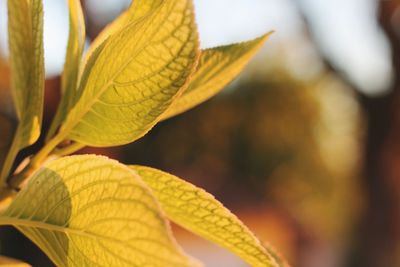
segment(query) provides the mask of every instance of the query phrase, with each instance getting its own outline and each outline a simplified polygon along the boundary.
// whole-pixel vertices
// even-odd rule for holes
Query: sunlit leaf
[[[193,71],[198,59],[198,39],[193,11],[193,3],[189,0],[166,0],[152,12],[137,21],[132,22],[109,38],[99,54],[91,69],[86,68],[82,78],[82,95],[77,103],[71,111],[65,123],[61,129],[60,137],[65,137],[87,145],[102,146],[122,145],[136,140],[148,132],[159,120],[161,115],[181,93],[185,89],[188,79]]]
[[[42,120],[44,92],[44,63],[43,40],[43,8],[41,0],[20,1],[8,0],[8,24],[9,40],[11,75],[11,87],[17,116],[19,120],[18,126],[13,140],[0,175],[0,182],[4,183],[11,170],[13,164],[17,154],[20,150],[36,142],[40,135]]]
[[[17,196],[14,201],[0,218],[0,224],[9,224],[14,226],[39,246],[57,266],[192,266],[196,265],[181,250],[173,239],[167,222],[152,194],[138,176],[127,167],[115,161],[100,156],[88,155],[66,157],[52,161],[35,173],[29,182]]]
[[[49,131],[47,137],[52,137],[58,127],[65,119],[78,94],[78,77],[81,58],[85,43],[85,23],[80,0],[68,0],[69,14],[69,34],[67,50],[65,61],[64,70],[62,76],[62,82],[61,86],[62,96],[61,100]]]
[[[183,94],[180,98],[176,100],[168,111],[163,116],[163,120],[181,113],[209,99],[220,91],[239,74],[250,60],[270,36],[270,32],[262,37],[246,42],[207,49],[202,51],[198,67],[187,90]]]
[[[83,66],[85,66],[88,60],[93,54],[93,52],[111,36],[120,30],[130,22],[137,20],[154,11],[159,7],[163,0],[134,0],[129,7],[126,11],[125,11],[108,25],[102,30],[91,44],[88,50],[85,55],[84,60]]]
[[[131,166],[153,191],[159,202],[169,218],[176,223],[199,235],[228,249],[239,256],[252,266],[278,266],[273,255],[269,254],[260,242],[242,222],[211,195],[203,190],[174,176],[158,170],[141,166]]]
[[[28,264],[18,260],[3,256],[0,256],[0,267],[29,267],[32,266]]]
[[[43,43],[43,9],[41,0],[20,1],[8,0],[8,19],[9,41],[11,72],[11,85],[17,114],[20,121],[16,139],[19,148],[23,148],[34,143],[39,138],[42,119],[44,88],[44,66]]]

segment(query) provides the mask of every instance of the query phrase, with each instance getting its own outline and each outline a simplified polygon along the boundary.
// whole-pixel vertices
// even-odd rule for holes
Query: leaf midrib
[[[69,227],[65,227],[40,221],[28,220],[13,218],[5,216],[0,216],[0,225],[9,225],[23,227],[37,228],[47,230],[51,232],[57,232],[64,233],[70,236],[70,234],[88,238],[93,239],[105,239],[121,245],[126,246],[130,241],[125,242],[121,240],[106,236],[99,235],[95,233],[91,232],[87,232],[83,230]],[[132,249],[141,251],[141,253],[145,253],[145,251],[142,251],[140,248],[129,246]],[[168,245],[160,242],[156,242],[160,245],[166,246],[168,249]],[[148,239],[148,241],[155,242],[158,240]],[[164,260],[166,259],[157,258],[160,260]],[[136,238],[139,239],[144,239],[142,238]]]
[[[65,227],[38,221],[26,220],[7,217],[2,216],[0,219],[0,225],[7,225],[29,227],[34,229],[38,229],[36,228],[47,230],[51,232],[57,232],[64,233],[70,236],[70,234],[88,238],[93,239],[105,239],[114,243],[118,243],[123,246],[127,246],[129,242],[125,242],[111,237],[103,236],[91,232],[89,233],[82,230],[68,227]],[[129,246],[129,248],[140,252],[141,253],[147,254],[146,252],[137,247]],[[154,255],[150,255],[160,261],[164,261],[167,259],[157,257]],[[178,262],[170,261],[171,263],[178,264]],[[149,241],[153,242],[156,240],[148,239]],[[164,243],[159,245],[165,245]]]
[[[49,224],[49,223],[31,220],[19,219],[6,216],[1,216],[0,219],[0,225],[1,225],[23,226],[27,227],[44,229],[45,230],[60,232],[70,234],[78,235],[83,237],[96,238],[106,238],[108,237],[97,235],[97,234],[85,232],[79,229],[77,229],[69,227],[65,227],[53,224]]]
[[[62,136],[64,137],[68,135],[70,131],[74,128],[87,113],[98,100],[104,93],[106,89],[113,85],[115,83],[115,79],[131,62],[131,61],[135,59],[138,54],[142,52],[145,48],[145,46],[140,49],[133,55],[131,57],[126,63],[122,66],[111,76],[109,81],[101,87],[101,88],[95,96],[84,109],[75,116],[75,121],[74,123],[70,123],[67,128],[64,128],[62,132],[59,133],[64,133]],[[156,12],[160,10],[162,6],[161,4],[157,9],[150,14],[128,24],[126,27],[131,27],[142,22],[146,19],[151,16],[155,16]],[[122,32],[124,30],[122,30],[114,34],[116,35]],[[140,37],[143,38],[144,34]],[[140,41],[139,39],[138,42]]]

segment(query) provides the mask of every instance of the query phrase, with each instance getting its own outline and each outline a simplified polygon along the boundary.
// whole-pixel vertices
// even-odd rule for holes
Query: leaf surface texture
[[[14,201],[0,218],[0,224],[10,224],[16,227],[39,246],[57,266],[192,266],[196,265],[181,250],[173,239],[167,222],[152,194],[138,176],[127,167],[115,161],[99,156],[85,155],[62,158],[52,161],[35,173],[24,189],[19,193]]]
[[[44,91],[44,63],[43,40],[43,8],[41,0],[20,1],[8,0],[8,20],[9,40],[11,75],[11,86],[17,115],[19,119],[19,128],[17,132],[16,140],[20,149],[32,144],[39,138],[42,119]]]
[[[169,118],[186,111],[189,109],[194,107],[207,100],[219,92],[240,73],[243,69],[269,37],[270,33],[250,41],[213,48],[207,49],[202,51],[198,66],[196,71],[192,78],[190,85],[180,98],[176,100],[168,111],[163,115],[163,119]]]
[[[84,58],[83,66],[85,66],[89,59],[93,54],[100,46],[106,42],[109,37],[125,27],[129,23],[137,20],[155,11],[159,7],[163,0],[136,0],[131,3],[128,9],[121,14],[101,31],[91,44]]]
[[[262,246],[260,242],[244,224],[210,194],[199,188],[174,176],[156,169],[140,166],[129,166],[135,170],[151,189],[160,203],[163,209],[171,220],[192,232],[224,247],[236,254],[252,266],[256,267],[279,266],[272,255]]]
[[[71,111],[65,123],[61,129],[62,136],[87,145],[98,146],[107,146],[120,145],[132,142],[144,135],[159,121],[162,114],[183,91],[196,65],[198,57],[198,38],[195,25],[192,2],[188,0],[166,0],[153,11],[137,20],[131,22],[121,30],[110,36],[101,49],[91,68],[86,68],[81,79],[82,95],[77,103]]]

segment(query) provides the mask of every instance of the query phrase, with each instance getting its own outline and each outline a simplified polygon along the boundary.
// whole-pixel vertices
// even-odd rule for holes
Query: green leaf
[[[83,69],[90,70],[94,64],[108,40],[110,36],[121,30],[131,22],[135,21],[155,11],[159,7],[163,0],[137,0],[132,3],[128,9],[124,12],[104,29],[100,33],[91,44],[82,61],[82,62],[79,66],[79,74],[78,81],[81,81]],[[47,140],[51,138],[59,125],[65,119],[66,115],[70,109],[76,102],[82,94],[83,86],[82,86],[73,94],[76,96],[73,101],[69,104],[68,108],[63,108],[63,101],[60,105],[58,110],[64,110],[63,115],[59,115],[60,111],[56,115],[48,134]],[[82,83],[86,83],[85,79]]]
[[[51,126],[47,135],[47,139],[53,136],[58,127],[65,119],[70,109],[75,102],[78,95],[78,78],[80,63],[85,43],[85,23],[80,0],[68,0],[69,14],[69,34],[67,50],[65,61],[64,70],[62,76],[62,82],[61,86],[62,96],[61,100]]]
[[[5,267],[29,267],[32,266],[28,264],[18,260],[3,256],[0,256],[0,267],[2,266]]]
[[[117,32],[131,22],[135,21],[155,11],[159,7],[163,0],[136,0],[132,2],[128,9],[104,28],[91,44],[84,58],[83,66],[87,66],[86,65],[89,59],[98,48],[105,42],[106,42],[109,37]],[[80,69],[83,70],[84,68]]]
[[[252,266],[279,266],[275,259],[275,255],[271,255],[261,244],[260,242],[242,222],[211,195],[203,190],[172,175],[152,168],[140,166],[130,166],[146,183],[150,187],[169,218],[176,223],[199,235],[228,249],[239,256]]]
[[[102,30],[91,44],[83,59],[82,65],[80,63],[79,74],[79,80],[81,80],[82,73],[84,69],[90,70],[93,66],[96,60],[110,36],[116,33],[121,30],[131,22],[136,21],[141,18],[155,11],[159,7],[163,0],[138,0],[132,2],[129,8],[113,21]],[[83,87],[78,90],[77,96],[81,95]],[[79,99],[75,98],[75,102]]]
[[[23,148],[34,143],[39,138],[42,119],[44,88],[44,66],[43,43],[43,9],[41,0],[20,1],[8,0],[8,24],[11,73],[11,84],[16,110],[19,120],[19,128],[16,139],[19,149]]]
[[[8,0],[8,26],[10,57],[11,73],[11,87],[17,116],[19,121],[13,141],[0,174],[0,183],[4,184],[10,172],[16,156],[20,150],[36,142],[40,135],[42,120],[44,93],[44,63],[43,40],[43,8],[41,0],[20,1]]]
[[[47,163],[44,167],[37,171],[0,218],[0,224],[9,224],[14,226],[39,246],[57,266],[183,266],[196,266],[194,262],[187,257],[178,246],[173,238],[168,224],[158,204],[149,190],[138,176],[127,167],[115,161],[100,156],[88,155],[61,158]]]
[[[177,97],[186,89],[186,84],[196,65],[198,58],[198,38],[195,23],[193,5],[190,0],[166,0],[153,11],[136,21],[132,22],[109,38],[90,69],[86,68],[82,76],[82,95],[77,103],[71,111],[65,123],[61,128],[59,139],[67,138],[88,145],[103,147],[129,143],[139,138],[145,134],[159,121],[160,117]]]
[[[198,67],[194,75],[188,88],[181,97],[176,100],[168,111],[163,115],[163,119],[167,119],[190,109],[209,99],[220,91],[237,76],[267,40],[271,33],[268,34],[253,40],[246,42],[224,46],[208,49],[202,51]]]

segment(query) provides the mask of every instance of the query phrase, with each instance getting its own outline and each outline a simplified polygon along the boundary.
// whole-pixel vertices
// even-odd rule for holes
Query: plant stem
[[[37,154],[33,157],[31,162],[30,165],[37,168],[46,158],[57,146],[57,145],[63,141],[63,136],[62,136],[59,134],[58,134],[49,141]]]
[[[86,145],[79,143],[74,143],[70,145],[63,148],[58,149],[54,150],[54,155],[61,157],[64,156],[69,155],[77,151],[78,151],[86,146]]]
[[[0,178],[0,187],[2,188],[6,188],[7,186],[7,178],[9,175],[11,171],[13,164],[18,153],[20,148],[20,136],[21,128],[18,126],[13,139],[10,149],[8,153],[2,169],[1,171]]]
[[[18,189],[23,182],[31,176],[33,172],[35,172],[46,159],[49,155],[63,139],[63,136],[59,135],[57,135],[49,141],[32,159],[28,165],[19,173],[15,175],[10,177],[8,181],[8,186],[14,189]]]

